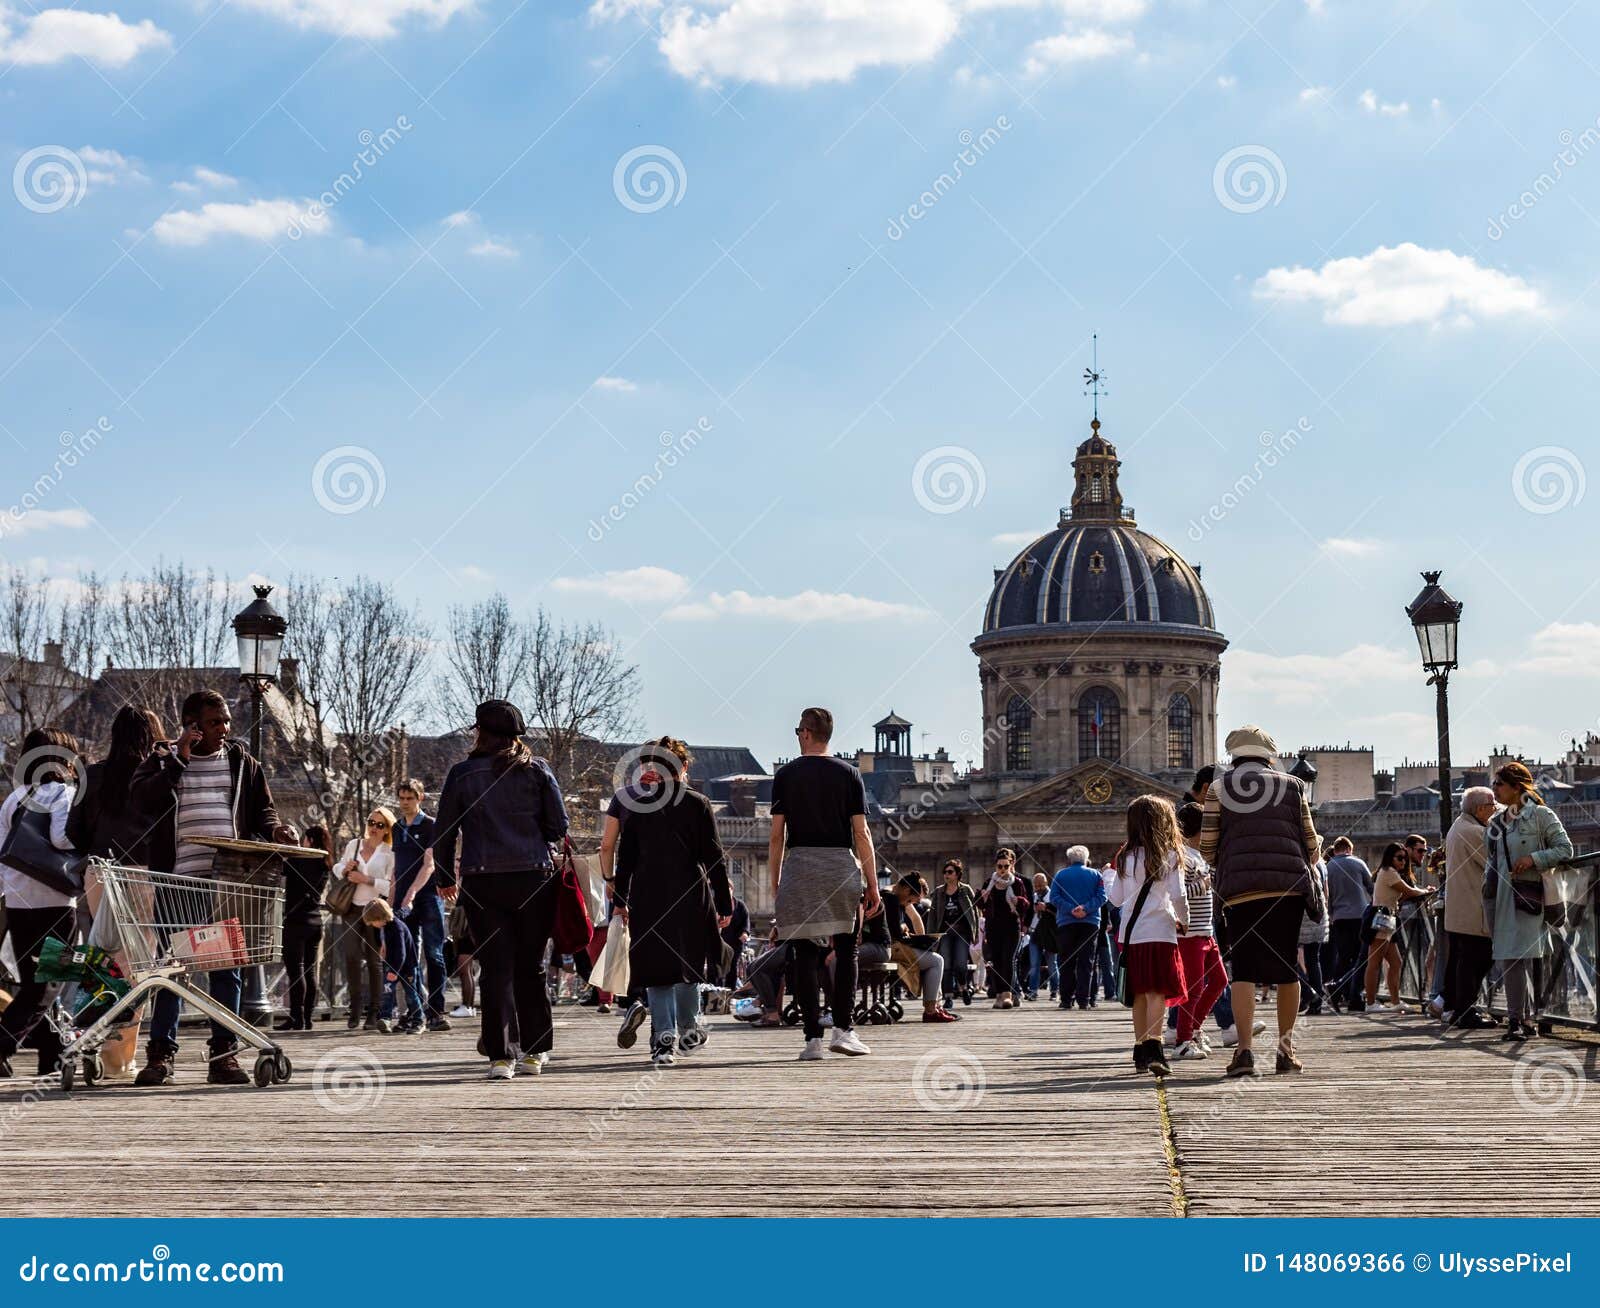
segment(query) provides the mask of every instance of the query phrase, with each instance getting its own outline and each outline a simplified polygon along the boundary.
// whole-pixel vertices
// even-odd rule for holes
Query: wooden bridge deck
[[[1130,1070],[1128,1020],[1120,1008],[1068,1014],[1042,1002],[1011,1013],[971,1007],[960,1025],[867,1028],[872,1057],[799,1065],[796,1030],[762,1031],[716,1017],[709,1047],[665,1071],[615,1047],[616,1018],[570,1007],[558,1010],[557,1055],[544,1078],[485,1083],[469,1031],[423,1037],[377,1036],[330,1025],[285,1039],[297,1070],[288,1086],[235,1090],[204,1087],[198,1039],[187,1036],[176,1087],[139,1092],[124,1084],[30,1096],[20,1082],[0,1091],[0,1201],[9,1215],[967,1215],[1114,1216],[1362,1214],[1382,1210],[1410,1215],[1600,1215],[1600,1093],[1592,1047],[1544,1040],[1518,1060],[1484,1036],[1443,1041],[1420,1019],[1322,1018],[1307,1025],[1304,1076],[1227,1083],[1221,1058],[1179,1066],[1164,1090]]]

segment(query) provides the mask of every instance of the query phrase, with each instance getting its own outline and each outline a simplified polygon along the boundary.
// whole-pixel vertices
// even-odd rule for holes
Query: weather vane
[[[1098,422],[1098,398],[1107,392],[1103,389],[1104,373],[1098,368],[1097,333],[1092,335],[1092,366],[1084,371],[1084,382],[1086,386],[1086,393],[1094,396],[1094,420]]]

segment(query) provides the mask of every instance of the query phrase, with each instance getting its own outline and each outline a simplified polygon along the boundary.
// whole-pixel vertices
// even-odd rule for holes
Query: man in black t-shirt
[[[869,916],[876,912],[879,901],[874,847],[867,825],[865,787],[859,770],[828,753],[834,722],[828,709],[806,708],[795,731],[801,755],[778,769],[773,780],[769,865],[780,938],[788,942],[796,962],[796,986],[806,1039],[801,1061],[824,1059],[820,995],[824,975],[822,960],[831,944],[835,960],[830,998],[834,1025],[829,1051],[855,1056],[871,1052],[852,1029],[862,895]]]

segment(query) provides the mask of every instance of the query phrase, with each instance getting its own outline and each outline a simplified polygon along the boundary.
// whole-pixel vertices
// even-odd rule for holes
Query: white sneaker
[[[821,1061],[825,1060],[824,1044],[821,1038],[807,1040],[799,1056],[799,1061]]]
[[[536,1076],[541,1075],[549,1060],[550,1056],[548,1051],[525,1055],[521,1062],[521,1070],[529,1075]]]
[[[1219,1034],[1222,1046],[1228,1048],[1238,1046],[1239,1036],[1237,1026],[1233,1025],[1220,1030]]]
[[[1444,1016],[1444,1002],[1442,996],[1435,995],[1428,1002],[1428,1009],[1436,1018]]]
[[[1365,1010],[1368,1014],[1377,1013],[1381,1013],[1389,1011],[1389,1005],[1380,1001],[1367,1004]]]
[[[689,1031],[679,1036],[678,1043],[678,1048],[681,1053],[688,1054],[702,1047],[709,1041],[709,1030],[705,1027],[698,1024]]]
[[[449,1016],[457,1018],[468,1018],[477,1016],[477,1009],[464,1004],[458,1004],[455,1008],[451,1010]]]
[[[1262,1034],[1266,1029],[1266,1022],[1258,1019],[1252,1023],[1252,1034],[1257,1035]]]
[[[515,1064],[508,1060],[498,1060],[491,1062],[487,1079],[494,1081],[508,1081],[514,1078],[515,1072]]]
[[[1180,1059],[1203,1059],[1207,1057],[1207,1051],[1196,1041],[1192,1040],[1178,1045],[1175,1051],[1175,1056]]]
[[[1214,1046],[1208,1036],[1202,1031],[1197,1031],[1195,1037],[1196,1042],[1201,1046],[1208,1055],[1213,1051]]]
[[[829,1051],[853,1056],[868,1055],[871,1051],[852,1029],[835,1029],[829,1044]]]
[[[1177,1043],[1176,1029],[1169,1027],[1164,1029],[1162,1039],[1162,1043],[1164,1047],[1175,1047]]]

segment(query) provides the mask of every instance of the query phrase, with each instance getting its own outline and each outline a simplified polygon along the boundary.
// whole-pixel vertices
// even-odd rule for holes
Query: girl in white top
[[[335,873],[357,884],[354,900],[355,907],[362,907],[378,898],[388,899],[391,895],[394,873],[392,835],[395,819],[389,809],[380,807],[373,810],[367,820],[364,836],[348,842]]]
[[[1167,1005],[1181,1002],[1186,989],[1177,940],[1189,925],[1189,911],[1182,846],[1174,808],[1167,800],[1154,795],[1141,795],[1128,808],[1128,838],[1106,874],[1108,901],[1121,912],[1119,939],[1126,972],[1126,987],[1131,992],[1135,1035],[1134,1061],[1136,1069],[1162,1076],[1171,1074],[1162,1049],[1161,1036]]]

